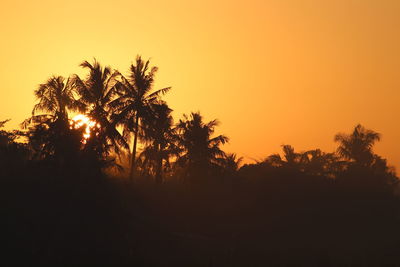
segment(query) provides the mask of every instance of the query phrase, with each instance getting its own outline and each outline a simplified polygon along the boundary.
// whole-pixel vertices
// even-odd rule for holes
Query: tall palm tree
[[[163,177],[162,178],[163,166],[163,160],[169,167],[169,159],[178,152],[177,148],[174,143],[176,139],[175,129],[173,127],[173,119],[171,115],[172,109],[170,109],[166,103],[162,102],[151,105],[152,115],[143,118],[142,134],[140,138],[146,146],[141,154],[144,158],[144,163],[150,163],[149,165],[155,169],[155,174],[156,182],[161,184]]]
[[[118,97],[110,104],[116,114],[112,117],[117,121],[119,125],[123,125],[124,129],[123,134],[126,139],[130,139],[132,132],[134,136],[131,158],[131,178],[134,174],[136,159],[136,154],[139,131],[142,124],[141,120],[153,112],[151,106],[159,101],[161,95],[169,91],[171,87],[167,87],[159,90],[153,91],[154,77],[158,69],[156,66],[149,69],[149,60],[145,61],[139,56],[137,56],[135,65],[131,63],[129,77],[127,78],[120,74],[120,81],[118,84]]]
[[[372,148],[375,143],[380,140],[381,136],[380,134],[371,130],[365,128],[359,124],[354,128],[353,133],[349,134],[339,133],[334,138],[335,142],[339,142],[339,146],[337,150],[340,156],[355,163],[355,164],[363,166],[370,166],[374,159],[374,154]]]
[[[96,135],[91,136],[88,146],[91,150],[96,150],[97,157],[108,156],[112,148],[117,154],[121,148],[128,148],[127,143],[123,137],[116,128],[116,122],[111,119],[111,111],[110,104],[116,95],[116,77],[120,74],[116,71],[112,71],[110,67],[103,67],[94,59],[93,65],[87,61],[82,62],[80,66],[89,70],[89,73],[85,80],[80,79],[78,75],[74,75],[73,80],[78,90],[80,97],[80,102],[84,104],[90,118],[100,124],[100,126],[97,131]]]
[[[199,112],[196,113],[191,113],[191,116],[184,115],[184,120],[180,120],[177,126],[179,137],[179,145],[182,149],[182,153],[179,157],[178,162],[187,166],[189,170],[189,176],[203,172],[213,166],[218,166],[220,161],[219,159],[225,156],[225,153],[220,149],[220,145],[224,144],[228,141],[228,137],[221,135],[212,138],[216,126],[220,123],[216,120],[213,120],[207,123],[203,123],[203,118]]]

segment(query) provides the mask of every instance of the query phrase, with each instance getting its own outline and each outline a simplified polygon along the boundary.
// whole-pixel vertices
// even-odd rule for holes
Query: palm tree
[[[335,153],[327,153],[323,152],[319,149],[310,150],[305,152],[301,154],[303,167],[305,172],[314,175],[323,175],[332,177],[339,169],[341,163]]]
[[[285,162],[280,155],[281,154],[276,153],[268,156],[263,162],[267,163],[267,164],[272,166],[275,167],[282,167],[285,163]],[[258,160],[257,163],[260,163]]]
[[[292,146],[288,145],[283,145],[283,158],[278,154],[273,154],[267,157],[264,162],[274,167],[282,167],[307,173],[313,175],[324,175],[332,177],[339,171],[343,170],[343,161],[339,161],[338,157],[333,153],[327,153],[323,152],[319,149],[316,149],[303,152],[296,152]]]
[[[44,111],[46,112],[55,118],[55,120],[60,120],[64,122],[68,122],[68,117],[67,108],[74,111],[78,110],[82,110],[83,107],[81,103],[75,99],[75,88],[68,77],[67,81],[63,76],[52,76],[45,84],[40,84],[38,89],[34,93],[38,100],[39,98],[39,103],[36,104],[32,112],[34,116],[38,111]]]
[[[42,137],[36,136],[46,143],[42,148],[46,148],[48,154],[50,155],[54,154],[60,161],[63,156],[62,154],[68,149],[68,142],[67,142],[69,135],[68,111],[78,111],[83,109],[83,105],[75,99],[76,89],[68,77],[67,81],[63,76],[53,76],[48,79],[46,83],[40,84],[34,93],[39,102],[34,106],[31,117],[27,119],[22,123],[22,127],[26,129],[31,126],[33,132],[40,127],[40,136]],[[39,130],[34,133],[39,134]],[[38,113],[43,112],[45,113],[38,114]]]
[[[108,156],[112,148],[118,155],[120,147],[128,149],[128,144],[116,128],[116,122],[111,119],[111,111],[110,104],[116,95],[116,77],[120,74],[116,71],[112,71],[110,67],[102,67],[94,58],[94,63],[92,64],[87,61],[82,62],[80,66],[89,70],[89,74],[85,80],[81,80],[78,75],[74,75],[73,80],[77,88],[80,97],[79,101],[85,105],[89,117],[101,126],[96,129],[97,133],[91,136],[86,147],[90,150],[95,153],[97,157],[101,157]]]
[[[365,128],[359,124],[354,128],[353,133],[349,134],[339,133],[334,138],[335,142],[339,142],[339,146],[337,150],[340,156],[348,160],[350,160],[356,164],[362,166],[370,166],[374,159],[374,154],[372,148],[376,141],[380,140],[381,136],[380,134],[371,130]]]
[[[238,156],[234,153],[230,153],[228,154],[224,154],[226,155],[222,158],[221,159],[221,166],[223,167],[224,171],[228,172],[229,174],[233,174],[237,172],[243,160],[243,157],[236,157]]]
[[[156,182],[161,183],[162,181],[163,163],[165,160],[166,166],[169,166],[169,160],[172,156],[177,154],[177,149],[174,143],[176,139],[175,129],[173,127],[173,119],[171,115],[172,110],[168,106],[167,104],[160,102],[160,103],[151,105],[151,110],[153,111],[150,116],[143,117],[143,121],[142,134],[140,138],[146,146],[141,154],[144,158],[143,163],[155,171]]]
[[[22,124],[23,128],[27,128],[32,123],[41,123],[45,121],[58,122],[68,125],[68,110],[75,111],[83,109],[83,105],[75,99],[75,95],[76,89],[70,79],[65,80],[65,78],[61,76],[53,76],[48,79],[46,83],[40,84],[38,88],[33,92],[39,101],[34,107],[32,111],[32,116],[24,121]],[[41,111],[45,113],[37,114]]]
[[[302,157],[300,153],[295,152],[294,148],[290,145],[282,145],[283,155],[284,159],[278,154],[273,154],[268,157],[265,161],[273,166],[278,167],[296,168],[299,169],[301,168],[301,161]]]
[[[111,104],[115,114],[113,118],[119,125],[123,125],[124,129],[123,135],[126,139],[130,139],[132,132],[134,136],[131,160],[131,177],[133,177],[135,168],[136,161],[137,139],[138,141],[139,129],[142,124],[141,120],[152,112],[151,106],[159,101],[161,95],[169,91],[171,87],[167,87],[153,92],[154,76],[158,69],[156,66],[149,69],[150,60],[143,61],[141,57],[137,56],[135,65],[131,63],[129,77],[127,78],[120,74],[120,81],[118,84],[118,96]]]
[[[213,166],[218,166],[220,161],[219,159],[225,157],[225,153],[220,149],[220,145],[225,144],[229,139],[223,135],[219,135],[215,137],[212,137],[216,127],[219,123],[216,119],[206,123],[203,122],[203,118],[198,111],[197,113],[191,113],[190,117],[184,114],[184,120],[180,120],[177,126],[179,137],[179,145],[182,149],[182,153],[179,157],[178,162],[187,166],[189,176],[203,172]]]

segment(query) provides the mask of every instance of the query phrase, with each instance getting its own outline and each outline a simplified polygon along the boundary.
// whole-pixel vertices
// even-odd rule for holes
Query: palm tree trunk
[[[137,114],[136,114],[135,119],[135,121],[136,119],[134,128],[135,126],[134,140],[132,152],[130,177],[130,179],[133,179],[135,173],[136,163],[136,158],[137,140],[138,134],[139,118]]]

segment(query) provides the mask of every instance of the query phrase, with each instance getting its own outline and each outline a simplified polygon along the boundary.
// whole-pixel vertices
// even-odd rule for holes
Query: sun
[[[91,119],[87,116],[83,114],[78,114],[72,118],[72,119],[70,123],[72,129],[72,127],[75,129],[82,128],[80,127],[85,126],[85,130],[83,134],[83,143],[86,143],[86,141],[89,137],[90,138],[92,130],[95,128],[100,128],[100,124],[95,121]]]

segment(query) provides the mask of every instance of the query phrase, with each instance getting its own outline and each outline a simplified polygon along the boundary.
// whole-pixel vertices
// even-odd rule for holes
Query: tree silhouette
[[[59,120],[64,123],[68,124],[68,109],[74,111],[83,110],[84,106],[80,102],[75,100],[74,94],[76,89],[70,79],[65,80],[65,78],[61,76],[52,76],[45,84],[40,84],[38,89],[35,90],[35,95],[39,101],[34,107],[32,112],[34,116],[39,111],[43,111],[50,115],[54,117],[53,121]]]
[[[95,129],[96,133],[93,133],[89,139],[85,148],[94,158],[102,159],[108,156],[113,149],[117,154],[121,147],[127,149],[129,148],[126,141],[116,128],[116,121],[111,120],[111,115],[112,111],[109,105],[116,95],[116,77],[120,74],[115,71],[113,72],[110,67],[102,67],[95,59],[92,65],[87,61],[82,62],[80,66],[89,70],[89,73],[85,80],[81,80],[77,75],[72,76],[80,97],[79,102],[84,104],[89,117],[100,125]]]
[[[7,147],[11,145],[16,144],[16,140],[20,137],[24,135],[24,133],[20,131],[16,130],[8,131],[4,130],[0,130],[0,147]],[[6,119],[8,120],[0,121],[0,128],[2,128],[4,127],[6,123],[10,121],[10,119]],[[21,144],[22,146],[22,143],[18,143]]]
[[[12,140],[13,142],[13,138],[11,137],[9,132],[2,130],[0,130],[0,146],[2,147],[7,146]],[[7,120],[1,121],[0,122],[0,128],[3,128],[5,124],[9,121],[10,121],[8,118]]]
[[[278,154],[273,154],[268,157],[265,161],[273,166],[278,167],[284,167],[290,169],[296,169],[300,170],[301,168],[302,160],[302,156],[300,153],[296,153],[294,149],[291,145],[282,145],[283,154],[283,158]]]
[[[333,153],[325,153],[319,149],[310,150],[305,152],[301,155],[302,159],[303,170],[307,173],[312,175],[319,176],[317,175],[324,176],[328,176],[333,177],[336,172],[340,170],[339,168],[340,164],[338,157]]]
[[[53,76],[48,79],[46,83],[40,84],[34,93],[39,102],[34,106],[31,117],[27,119],[22,123],[22,127],[26,129],[30,127],[30,133],[28,133],[30,140],[37,143],[38,152],[44,157],[54,155],[61,165],[70,149],[69,144],[70,131],[69,130],[68,111],[81,111],[84,107],[80,102],[75,99],[76,88],[70,80],[60,76]]]
[[[310,150],[302,152],[296,152],[292,146],[288,145],[283,145],[283,158],[278,154],[273,154],[267,157],[264,162],[271,166],[280,168],[284,168],[288,170],[294,170],[303,172],[312,175],[328,176],[332,177],[339,171],[343,169],[343,161],[339,161],[338,157],[333,153],[328,153],[324,152],[319,149]]]
[[[243,157],[236,157],[238,156],[234,153],[226,153],[223,157],[218,159],[220,162],[220,166],[221,166],[224,173],[232,177],[236,175],[238,171],[243,160]]]
[[[29,160],[29,151],[26,143],[15,142],[23,134],[19,131],[15,130],[12,131],[0,130],[0,176],[3,177],[8,174],[10,170],[14,170],[23,168],[25,163]],[[0,128],[3,128],[4,126],[9,120],[0,121]]]
[[[175,129],[173,127],[173,119],[171,115],[172,110],[165,103],[151,104],[151,116],[147,116],[142,118],[143,125],[141,138],[146,146],[141,154],[143,158],[143,164],[149,169],[153,169],[155,174],[156,183],[161,183],[163,179],[163,165],[164,160],[167,167],[171,166],[169,160],[173,155],[177,155],[178,150],[174,143],[176,139]]]
[[[179,163],[187,166],[188,170],[188,176],[192,178],[201,174],[202,174],[211,167],[219,165],[220,159],[224,157],[225,153],[220,149],[220,145],[224,144],[228,141],[228,137],[221,135],[212,138],[216,126],[220,123],[216,120],[213,120],[207,123],[203,123],[203,118],[198,111],[197,113],[191,113],[190,116],[184,115],[184,119],[178,123],[177,128],[179,135],[179,145],[182,150],[182,153],[179,157],[178,161]]]
[[[373,131],[365,128],[359,124],[354,128],[353,133],[349,134],[339,133],[334,138],[335,142],[339,142],[339,146],[337,150],[340,156],[355,163],[356,164],[362,166],[370,166],[373,162],[374,158],[374,154],[372,148],[376,141],[380,141],[381,135]]]
[[[136,65],[131,64],[128,78],[126,78],[122,75],[120,75],[121,80],[118,84],[118,97],[110,104],[115,111],[114,120],[124,127],[123,134],[126,139],[129,139],[133,132],[134,138],[131,159],[131,172],[130,176],[133,177],[135,169],[136,159],[137,142],[141,123],[141,119],[152,113],[151,106],[152,104],[156,104],[162,94],[164,94],[170,90],[170,86],[153,92],[154,76],[158,69],[156,66],[149,69],[149,60],[145,62],[140,56],[137,56],[136,61]]]

